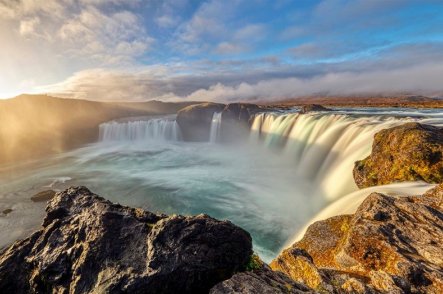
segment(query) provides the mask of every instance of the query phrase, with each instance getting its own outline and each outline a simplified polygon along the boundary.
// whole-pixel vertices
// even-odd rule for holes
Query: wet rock
[[[271,267],[284,273],[296,281],[303,282],[317,290],[325,290],[340,293],[382,293],[443,293],[443,249],[441,245],[443,241],[443,184],[420,196],[408,197],[394,197],[372,192],[362,204],[353,216],[339,216],[315,223],[309,228],[303,239],[284,251],[278,258],[271,263]]]
[[[318,104],[310,104],[302,106],[299,112],[300,114],[304,114],[309,112],[324,111],[331,111],[331,109],[330,109]]]
[[[202,103],[200,104],[192,105],[184,108],[178,111],[177,116],[177,122],[180,127],[183,137],[184,141],[199,141],[203,142],[209,140],[210,130],[212,119],[215,112],[222,112],[225,106],[226,105],[217,103]]]
[[[1,212],[5,215],[7,215],[13,211],[12,209],[8,208],[9,209],[5,209]]]
[[[419,180],[431,183],[443,183],[443,128],[416,123],[408,123],[403,125],[380,131],[375,136],[371,155],[364,159],[356,162],[353,172],[354,178],[358,187],[362,188],[372,186],[404,181],[415,181]]]
[[[256,114],[265,110],[257,105],[253,104],[245,103],[232,103],[227,105],[226,106],[222,113],[221,138],[219,139],[223,142],[233,142],[241,140],[244,140],[249,137],[250,131],[251,120],[254,116]]]
[[[31,200],[34,202],[42,202],[47,201],[51,199],[55,196],[56,192],[52,190],[46,190],[38,193],[31,197]]]
[[[42,229],[24,240],[19,241],[0,253],[0,293],[206,293],[218,282],[228,279],[235,273],[244,269],[252,253],[251,237],[248,233],[227,221],[219,221],[204,215],[200,215],[192,217],[157,215],[144,210],[131,208],[112,203],[92,193],[84,187],[73,187],[59,193],[48,203]]]
[[[246,103],[232,103],[227,105],[214,103],[204,103],[200,104],[189,106],[179,111],[177,115],[177,120],[183,135],[185,141],[208,141],[210,136],[210,131],[212,119],[215,112],[222,112],[221,137],[221,141],[228,142],[246,137],[249,135],[250,120],[256,113],[266,110],[257,105]]]
[[[290,279],[284,273],[273,271],[267,266],[265,265],[260,269],[238,273],[231,278],[218,284],[211,289],[209,293],[214,294],[242,293],[243,294],[269,294],[288,293],[292,294],[305,293],[316,293],[313,290],[305,286]]]

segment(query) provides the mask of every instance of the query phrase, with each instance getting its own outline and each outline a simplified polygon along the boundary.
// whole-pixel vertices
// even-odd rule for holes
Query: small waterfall
[[[209,142],[212,143],[216,143],[219,137],[221,127],[222,113],[223,112],[214,112],[211,123],[210,134]]]
[[[177,141],[181,139],[181,133],[178,125],[175,120],[163,118],[155,119],[133,121],[121,122],[113,121],[104,123],[99,126],[99,140],[104,142],[115,141]]]

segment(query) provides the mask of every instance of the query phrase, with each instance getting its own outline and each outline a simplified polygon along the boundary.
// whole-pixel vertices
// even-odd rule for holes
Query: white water
[[[328,202],[335,200],[358,189],[353,180],[352,172],[355,161],[365,158],[370,154],[374,134],[383,129],[389,128],[410,121],[423,121],[413,117],[399,118],[376,115],[356,116],[341,114],[321,114],[317,113],[300,115],[292,112],[292,114],[260,114],[254,119],[251,129],[251,140],[256,143],[262,141],[264,145],[274,149],[293,162],[296,167],[297,175],[313,185],[315,195],[323,195]],[[434,123],[443,122],[443,117],[437,119]]]
[[[100,141],[108,142],[111,141],[143,141],[162,140],[177,141],[181,139],[181,135],[179,127],[175,120],[163,118],[158,118],[154,119],[120,122],[113,121],[101,124],[99,127],[99,137]]]
[[[218,139],[220,133],[222,116],[222,112],[214,112],[213,117],[211,122],[210,133],[210,143],[216,143]]]
[[[166,213],[189,214],[205,213],[220,219],[228,219],[249,231],[253,237],[255,250],[268,262],[275,257],[284,245],[291,241],[306,224],[318,219],[344,213],[352,213],[356,206],[372,191],[399,194],[420,194],[428,187],[419,183],[404,183],[388,187],[374,187],[369,190],[358,191],[352,177],[353,162],[365,157],[370,153],[373,134],[381,129],[409,121],[416,121],[442,125],[443,114],[436,112],[394,110],[375,113],[365,110],[340,111],[322,114],[316,113],[300,115],[292,113],[259,114],[253,122],[250,141],[244,145],[226,146],[220,144],[188,143],[177,140],[180,136],[175,122],[171,118],[112,122],[100,126],[100,142],[40,162],[18,173],[0,177],[0,243],[0,247],[26,235],[38,228],[44,215],[44,203],[31,203],[30,198],[34,193],[50,188],[60,190],[72,185],[85,185],[95,192],[115,202]],[[2,216],[1,211],[8,208],[14,209],[10,214]],[[400,113],[405,117],[395,117]]]
[[[324,220],[331,217],[339,215],[355,213],[360,204],[365,200],[367,196],[374,192],[380,193],[393,196],[404,196],[421,195],[428,190],[434,187],[434,185],[423,182],[405,182],[403,183],[398,183],[380,186],[371,187],[355,191],[338,199],[322,210],[311,219],[302,229],[298,230],[294,237],[294,238],[288,240],[282,249],[287,247],[300,240],[304,235],[309,226],[316,221]]]

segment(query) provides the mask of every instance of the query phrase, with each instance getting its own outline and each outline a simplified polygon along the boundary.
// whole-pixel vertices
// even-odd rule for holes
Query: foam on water
[[[350,114],[340,111],[320,114],[272,113],[257,115],[253,122],[249,141],[242,145],[225,146],[220,144],[188,143],[178,140],[179,128],[171,117],[152,121],[133,121],[113,122],[101,125],[101,141],[79,149],[46,159],[39,164],[22,168],[21,173],[0,177],[0,211],[11,207],[14,211],[0,218],[0,247],[27,235],[41,224],[45,203],[32,203],[29,198],[36,192],[47,189],[61,190],[71,185],[85,185],[94,192],[115,202],[166,213],[191,214],[206,213],[219,219],[228,219],[249,231],[253,237],[255,250],[268,262],[277,255],[284,244],[294,240],[296,233],[314,220],[352,211],[370,191],[419,194],[428,187],[421,183],[405,183],[392,187],[374,187],[369,190],[358,190],[353,181],[352,172],[354,161],[364,158],[370,153],[373,135],[379,130],[409,121],[416,121],[442,125],[443,115],[439,113],[409,110],[400,117],[395,117],[391,114],[354,110]],[[213,129],[218,131],[221,122],[216,116]]]

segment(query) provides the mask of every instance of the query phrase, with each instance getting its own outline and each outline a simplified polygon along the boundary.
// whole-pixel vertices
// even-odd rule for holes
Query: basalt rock
[[[310,104],[302,106],[299,112],[299,113],[304,114],[309,112],[320,111],[331,111],[331,109],[330,109],[318,104]]]
[[[223,111],[222,114],[221,137],[221,141],[226,142],[231,142],[243,139],[248,137],[251,123],[251,119],[258,113],[264,111],[259,105],[244,103],[231,103],[226,106]]]
[[[214,112],[222,112],[225,106],[226,105],[217,103],[202,103],[200,104],[192,105],[184,108],[178,111],[176,119],[182,133],[183,139],[186,141],[199,141],[203,142],[209,140],[211,124]]]
[[[371,186],[387,184],[395,182],[421,180],[430,183],[443,183],[443,128],[416,123],[408,123],[403,125],[380,131],[375,136],[371,155],[364,159],[356,162],[353,172],[354,178],[358,187],[362,188]]]
[[[443,184],[420,196],[408,197],[394,197],[372,192],[353,215],[339,216],[315,223],[310,226],[303,239],[284,251],[280,256],[271,263],[271,267],[286,274],[297,282],[303,283],[321,292],[336,293],[443,293],[443,216]]]
[[[92,193],[84,187],[73,187],[59,193],[48,203],[42,229],[25,239],[17,242],[0,253],[0,293],[206,293],[216,284],[231,277],[235,273],[244,269],[252,253],[251,237],[248,233],[227,221],[219,221],[204,215],[190,217],[158,215],[144,210],[131,208],[112,203]]]
[[[249,134],[250,120],[255,114],[264,110],[256,104],[240,103],[232,103],[227,105],[215,103],[201,103],[203,104],[192,105],[180,110],[177,114],[177,123],[179,124],[183,137],[185,141],[208,141],[210,136],[210,131],[212,119],[215,112],[222,112],[222,117],[221,132],[220,136],[222,141],[230,141],[245,137]]]
[[[273,271],[265,264],[262,268],[251,271],[247,271],[236,274],[231,278],[218,284],[210,290],[210,294],[276,294],[283,293],[288,294],[315,293],[315,291],[302,284],[296,282],[287,277],[286,275],[280,272]]]

